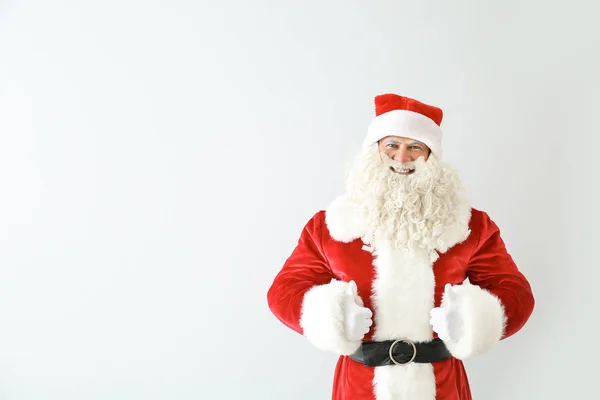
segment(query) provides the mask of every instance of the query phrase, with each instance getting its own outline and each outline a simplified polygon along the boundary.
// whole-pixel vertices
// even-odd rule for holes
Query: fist
[[[372,313],[370,309],[362,306],[362,301],[357,292],[357,287],[355,282],[351,281],[346,292],[344,302],[344,327],[347,340],[352,341],[361,340],[364,336],[369,331],[372,324]]]
[[[445,285],[444,298],[445,302],[444,307],[437,307],[432,309],[430,313],[431,318],[430,321],[433,330],[437,333],[439,338],[445,341],[458,341],[462,336],[462,332],[463,326],[458,303],[458,299],[454,288],[449,283]]]

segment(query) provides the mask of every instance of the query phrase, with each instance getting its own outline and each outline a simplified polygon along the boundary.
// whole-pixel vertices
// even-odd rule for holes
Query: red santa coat
[[[435,251],[439,258],[425,252],[410,254],[399,250],[382,248],[372,252],[366,249],[361,238],[364,233],[364,222],[352,204],[342,196],[328,210],[316,213],[304,227],[297,245],[275,278],[267,294],[268,304],[274,315],[289,328],[303,335],[318,348],[341,355],[335,369],[332,400],[381,400],[404,399],[471,400],[470,388],[462,360],[489,350],[499,341],[512,335],[524,325],[533,311],[534,299],[530,285],[507,251],[497,226],[485,212],[469,208],[457,213],[459,222]],[[405,365],[366,367],[347,356],[359,348],[360,341],[350,342],[344,337],[342,300],[350,280],[355,281],[365,306],[373,311],[373,325],[363,340],[397,340],[428,341],[437,337],[429,322],[431,309],[442,304],[445,283],[460,285],[457,290],[465,334],[458,342],[445,342],[453,357],[447,360],[426,364],[413,363]]]

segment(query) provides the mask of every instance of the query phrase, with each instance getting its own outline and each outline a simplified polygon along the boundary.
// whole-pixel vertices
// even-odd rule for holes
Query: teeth
[[[415,170],[415,168],[408,167],[402,168],[398,167],[390,166],[390,169],[395,172],[403,174],[405,174],[416,171]]]

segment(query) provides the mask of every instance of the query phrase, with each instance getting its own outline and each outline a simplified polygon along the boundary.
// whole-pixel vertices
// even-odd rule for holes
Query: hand
[[[462,321],[459,309],[457,296],[454,289],[451,284],[447,283],[445,287],[444,296],[444,306],[433,308],[430,313],[431,318],[430,323],[440,339],[447,341],[457,341],[462,337],[463,331]]]
[[[345,333],[347,340],[352,341],[361,340],[367,332],[368,333],[372,324],[372,311],[369,309],[362,306],[362,299],[358,296],[356,283],[352,280],[349,284],[344,301],[344,323]]]

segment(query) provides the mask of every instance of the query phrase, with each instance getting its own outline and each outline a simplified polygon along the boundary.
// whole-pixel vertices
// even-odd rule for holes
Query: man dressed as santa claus
[[[375,97],[375,115],[360,153],[348,171],[346,192],[308,221],[295,248],[275,278],[267,294],[269,308],[283,324],[303,335],[316,347],[339,355],[333,383],[332,400],[471,400],[469,384],[462,360],[484,353],[501,340],[514,334],[524,326],[535,306],[530,285],[507,251],[498,227],[485,212],[472,208],[465,195],[457,172],[442,159],[441,132],[442,109],[394,93]]]

